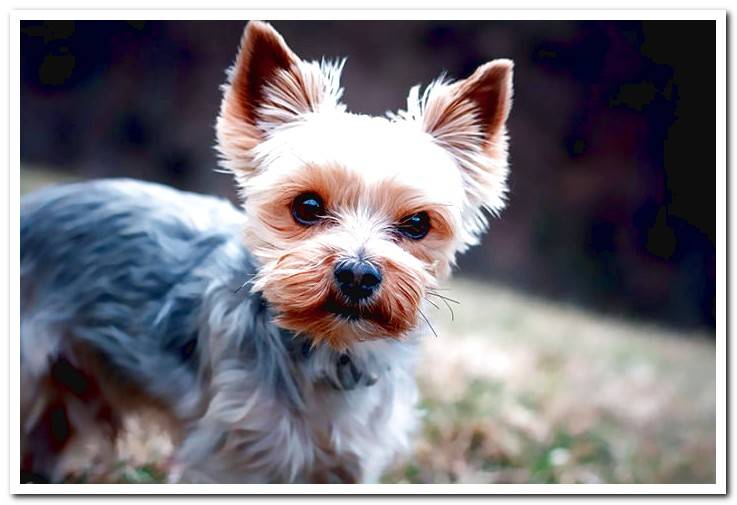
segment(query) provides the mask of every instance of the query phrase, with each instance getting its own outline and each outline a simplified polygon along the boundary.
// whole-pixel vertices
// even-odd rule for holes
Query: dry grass
[[[534,299],[508,290],[460,280],[452,282],[448,294],[459,301],[453,322],[445,311],[431,315],[439,336],[426,338],[417,372],[426,415],[411,458],[385,474],[384,482],[509,482],[658,483],[715,482],[715,347],[709,334],[688,334],[651,325],[601,317],[576,308]],[[131,431],[118,446],[119,465],[108,476],[119,482],[160,482],[162,477],[156,466],[171,450],[165,435],[131,418]],[[22,170],[22,191],[55,181],[54,173]],[[103,472],[100,468],[84,464],[84,457],[76,459],[80,481]]]
[[[427,338],[418,372],[426,412],[425,423],[412,460],[385,477],[386,482],[564,482],[568,483],[715,482],[715,348],[709,335],[680,333],[649,325],[608,319],[573,308],[537,300],[511,291],[458,280],[451,285],[452,296],[462,302],[455,310],[455,321],[436,315],[439,338]]]

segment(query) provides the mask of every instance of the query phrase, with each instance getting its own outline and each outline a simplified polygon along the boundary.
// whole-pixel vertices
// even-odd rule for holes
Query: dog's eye
[[[311,226],[320,221],[324,214],[324,209],[322,200],[316,193],[303,193],[293,200],[291,209],[292,215],[296,222],[304,226]]]
[[[420,240],[426,236],[430,229],[430,218],[426,211],[422,211],[403,218],[398,225],[398,231],[404,236],[414,240]]]

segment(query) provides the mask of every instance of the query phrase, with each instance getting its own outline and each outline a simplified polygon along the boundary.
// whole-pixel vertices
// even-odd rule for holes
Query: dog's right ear
[[[339,100],[343,90],[339,86],[339,78],[342,64],[304,62],[289,48],[280,34],[266,22],[252,21],[247,25],[241,40],[240,49],[234,65],[228,70],[228,81],[223,87],[224,94],[216,127],[218,145],[222,166],[240,176],[250,173],[254,170],[251,151],[260,142],[266,139],[277,128],[295,121],[326,106],[340,107]]]

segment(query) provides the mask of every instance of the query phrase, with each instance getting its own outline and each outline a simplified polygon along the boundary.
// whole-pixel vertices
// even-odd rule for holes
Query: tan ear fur
[[[339,100],[342,93],[339,83],[342,62],[328,63],[304,62],[287,46],[282,36],[267,23],[251,20],[245,29],[235,63],[229,70],[228,82],[223,86],[224,94],[216,126],[218,143],[217,148],[220,153],[222,166],[240,177],[253,171],[253,148],[268,137],[273,129],[298,120],[304,115],[317,111],[323,106],[340,107]]]
[[[233,108],[233,113],[239,115],[241,119],[252,124],[257,123],[258,107],[264,103],[267,86],[275,80],[280,70],[295,75],[299,74],[298,65],[300,60],[286,44],[282,36],[267,23],[252,21],[247,25],[242,38],[239,52],[235,63],[231,71],[230,82],[231,96],[227,97],[233,100],[226,105]]]
[[[407,111],[400,112],[399,116],[420,123],[423,130],[432,136],[437,144],[447,150],[455,160],[461,172],[466,188],[468,204],[463,214],[467,229],[467,235],[464,239],[469,245],[475,243],[479,234],[486,228],[486,219],[481,210],[486,209],[493,213],[499,212],[505,205],[508,172],[506,123],[511,109],[513,89],[512,84],[513,61],[505,59],[497,59],[482,65],[467,79],[451,83],[439,79],[427,87],[421,97],[417,86],[410,91]]]

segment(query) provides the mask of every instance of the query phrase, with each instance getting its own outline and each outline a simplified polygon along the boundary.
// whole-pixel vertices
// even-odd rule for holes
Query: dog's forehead
[[[259,146],[260,153],[268,162],[268,169],[274,175],[288,174],[306,165],[340,166],[356,174],[368,185],[395,182],[404,186],[416,188],[428,197],[439,202],[459,202],[464,194],[461,174],[449,154],[433,142],[432,137],[415,125],[401,121],[392,121],[385,118],[336,112],[314,114],[297,123],[275,133],[270,139]]]

